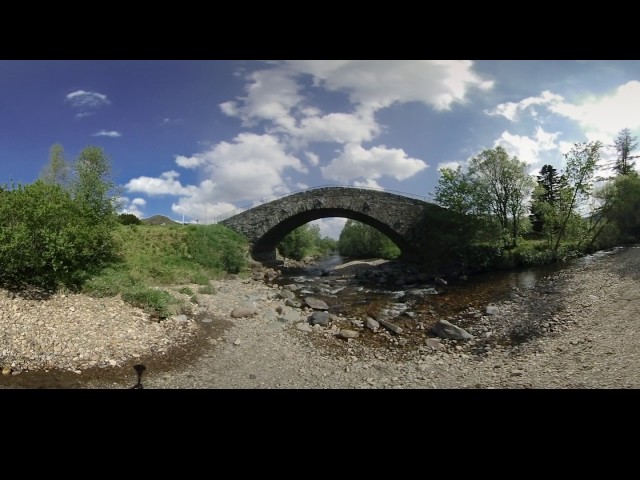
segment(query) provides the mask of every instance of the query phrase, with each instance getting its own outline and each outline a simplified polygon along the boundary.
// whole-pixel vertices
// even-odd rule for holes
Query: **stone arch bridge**
[[[246,237],[251,245],[251,256],[258,261],[273,261],[276,257],[276,245],[292,230],[316,219],[331,217],[346,217],[374,227],[392,240],[400,249],[404,260],[416,260],[424,256],[429,248],[429,242],[425,235],[428,230],[431,236],[438,230],[437,224],[446,216],[446,210],[432,203],[402,195],[379,190],[351,187],[319,187],[289,195],[244,211],[218,222]]]

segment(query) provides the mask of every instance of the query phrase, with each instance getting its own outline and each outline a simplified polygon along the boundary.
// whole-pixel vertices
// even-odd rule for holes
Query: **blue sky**
[[[329,185],[366,186],[430,198],[438,181],[440,167],[463,165],[482,150],[500,145],[528,164],[533,175],[547,162],[562,170],[564,155],[575,141],[599,140],[610,146],[620,129],[627,128],[640,137],[640,61],[484,60],[303,60],[293,61],[209,60],[0,60],[0,183],[36,181],[53,144],[60,143],[71,160],[87,145],[101,146],[111,159],[116,182],[122,187],[126,211],[144,218],[159,214],[178,220],[212,223],[220,215],[252,203],[310,187]],[[323,234],[337,237],[345,219],[318,220]],[[602,150],[603,161],[614,157],[612,148]]]

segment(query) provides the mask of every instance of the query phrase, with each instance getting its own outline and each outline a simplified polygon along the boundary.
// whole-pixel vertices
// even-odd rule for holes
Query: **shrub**
[[[127,213],[123,213],[118,216],[118,221],[120,224],[127,225],[137,225],[141,224],[141,221],[136,215]]]
[[[0,216],[0,283],[9,287],[31,286],[54,289],[62,285],[75,288],[84,281],[90,273],[110,259],[113,251],[113,244],[110,221],[96,221],[91,212],[73,198],[69,192],[59,185],[37,181],[32,184],[6,186],[1,190]]]

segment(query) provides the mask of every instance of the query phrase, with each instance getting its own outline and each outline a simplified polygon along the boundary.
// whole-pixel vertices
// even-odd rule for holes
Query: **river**
[[[350,260],[334,253],[319,260],[312,266],[282,269],[282,275],[276,282],[281,285],[294,284],[301,286],[298,296],[310,295],[324,300],[330,307],[330,312],[352,317],[370,316],[391,321],[404,320],[428,312],[433,319],[451,316],[471,307],[481,309],[487,305],[507,299],[513,290],[533,288],[540,281],[566,268],[596,261],[613,253],[623,247],[618,247],[560,263],[501,271],[496,271],[473,275],[466,279],[439,285],[432,282],[418,282],[414,284],[396,284],[392,281],[375,281],[384,277],[362,274],[368,270],[372,273],[381,268],[386,271],[394,262],[384,263],[378,266],[361,265],[361,273],[354,275],[341,275],[341,266],[349,264]],[[406,292],[413,289],[423,290],[423,295],[408,304],[398,299],[406,299]],[[402,269],[402,264],[396,267]]]

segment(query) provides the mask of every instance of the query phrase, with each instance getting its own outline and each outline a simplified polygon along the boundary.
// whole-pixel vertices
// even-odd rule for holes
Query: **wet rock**
[[[284,289],[283,290],[279,292],[279,296],[283,299],[293,300],[296,298],[294,293],[290,290]]]
[[[499,310],[497,306],[490,305],[486,307],[486,314],[489,315],[494,315],[499,313]]]
[[[368,328],[374,331],[378,329],[380,325],[379,322],[368,316],[365,320],[364,325]]]
[[[283,286],[283,289],[288,290],[293,292],[299,290],[301,287],[296,284],[288,284]]]
[[[329,324],[330,316],[329,312],[315,311],[309,318],[309,322],[313,325],[321,325],[325,326]]]
[[[325,301],[309,296],[304,298],[304,302],[311,308],[315,310],[327,310],[330,308],[329,307]]]
[[[386,320],[378,319],[378,322],[387,329],[393,332],[394,333],[399,334],[403,332],[402,328],[394,324],[387,321]]]
[[[452,324],[446,320],[439,320],[432,329],[432,332],[436,335],[442,338],[448,339],[463,340],[468,340],[474,337],[462,328]]]

